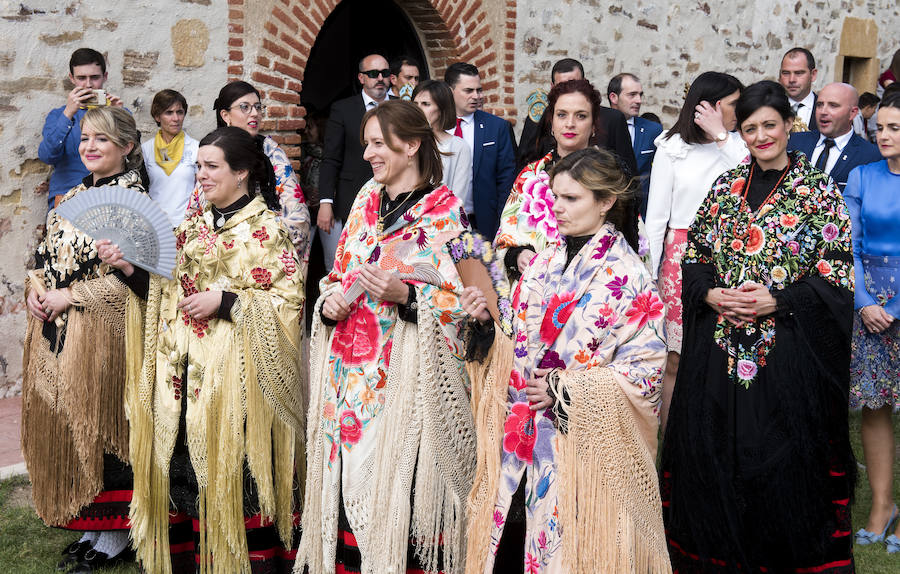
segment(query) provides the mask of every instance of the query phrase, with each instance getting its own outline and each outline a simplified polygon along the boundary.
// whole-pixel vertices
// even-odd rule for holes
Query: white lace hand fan
[[[152,273],[171,279],[175,264],[176,244],[171,221],[158,205],[146,194],[119,186],[110,185],[86,190],[60,204],[55,210],[58,215],[68,220],[77,228],[94,239],[108,239],[119,246],[125,260]]]

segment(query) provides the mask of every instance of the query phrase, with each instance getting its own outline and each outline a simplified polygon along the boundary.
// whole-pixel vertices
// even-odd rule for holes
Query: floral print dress
[[[557,426],[552,409],[531,411],[525,392],[526,382],[538,367],[581,370],[603,367],[611,369],[633,386],[640,411],[655,422],[661,391],[661,367],[665,357],[663,306],[647,269],[611,224],[606,224],[578,253],[567,267],[566,240],[539,253],[523,277],[513,298],[515,357],[508,390],[508,411],[504,432],[500,489],[494,512],[494,524],[485,572],[492,572],[497,551],[514,495],[524,477],[526,526],[524,572],[529,573],[563,572],[561,549],[563,533],[559,525]]]

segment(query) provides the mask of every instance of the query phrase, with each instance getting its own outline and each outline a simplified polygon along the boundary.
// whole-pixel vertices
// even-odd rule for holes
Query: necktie
[[[458,137],[463,138],[463,133],[461,128],[462,118],[457,118],[456,121],[456,127],[454,133],[454,135]]]
[[[829,154],[831,149],[835,146],[835,141],[831,138],[826,138],[824,141],[824,148],[820,154],[815,167],[821,171],[825,172]]]
[[[794,114],[797,114],[800,108],[804,106],[804,104],[802,103],[796,103],[792,105],[792,110]]]

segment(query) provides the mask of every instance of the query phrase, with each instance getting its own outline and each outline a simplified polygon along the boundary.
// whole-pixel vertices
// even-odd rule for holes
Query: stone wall
[[[701,72],[709,70],[727,71],[748,84],[761,79],[776,79],[782,53],[794,46],[807,47],[816,56],[819,75],[814,89],[834,80],[843,24],[846,16],[874,20],[878,30],[880,69],[884,69],[896,49],[900,48],[896,32],[900,27],[900,4],[895,0],[737,0],[731,2],[659,0],[567,0],[560,2],[541,0],[519,0],[516,35],[515,94],[520,117],[524,117],[526,97],[536,88],[549,89],[550,69],[555,61],[564,57],[574,57],[584,64],[587,77],[604,93],[609,78],[625,70],[641,77],[645,94],[642,110],[656,112],[667,126],[672,124],[681,106],[686,85]]]
[[[21,359],[26,313],[23,297],[23,278],[43,229],[47,200],[40,184],[47,179],[50,169],[36,158],[44,117],[53,108],[64,105],[67,92],[72,88],[67,79],[69,55],[77,48],[87,46],[105,53],[108,61],[108,91],[120,96],[135,116],[146,139],[157,129],[148,111],[154,94],[165,87],[182,91],[190,107],[185,129],[197,138],[215,126],[211,103],[226,77],[227,0],[170,0],[163,2],[90,2],[78,0],[63,2],[48,0],[0,1],[0,68],[6,81],[0,83],[0,239],[4,248],[0,252],[0,359],[0,398],[18,393],[21,383]]]

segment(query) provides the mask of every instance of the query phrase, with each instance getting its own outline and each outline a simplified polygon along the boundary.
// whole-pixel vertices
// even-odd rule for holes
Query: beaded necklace
[[[744,239],[748,235],[753,224],[757,216],[761,211],[763,206],[766,205],[775,193],[780,187],[790,169],[790,161],[782,173],[779,179],[756,211],[750,210],[751,212],[746,227],[742,233],[738,234],[736,228],[733,236],[737,239]],[[748,178],[741,195],[741,203],[738,211],[743,212],[745,208],[750,209],[747,199],[756,165],[755,161],[751,166]]]

